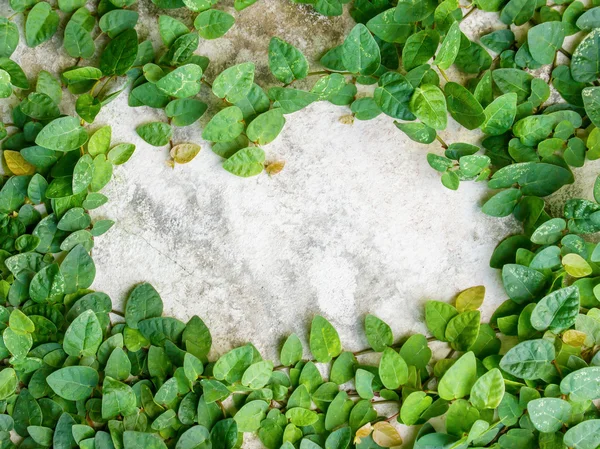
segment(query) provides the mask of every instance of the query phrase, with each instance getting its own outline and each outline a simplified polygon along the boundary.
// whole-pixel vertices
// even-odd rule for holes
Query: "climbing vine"
[[[551,216],[543,198],[575,181],[572,169],[600,156],[600,6],[564,1],[548,4],[534,0],[481,0],[464,7],[455,0],[307,0],[319,14],[340,15],[346,2],[356,24],[342,44],[327,51],[314,71],[301,51],[277,36],[268,47],[269,69],[279,85],[266,91],[255,82],[253,62],[232,65],[209,81],[205,74],[210,60],[196,53],[201,40],[221,38],[235,23],[235,17],[213,0],[152,0],[160,9],[189,8],[193,21],[187,24],[164,13],[157,20],[164,49],[138,39],[136,0],[9,0],[13,15],[0,19],[0,97],[14,99],[10,118],[0,123],[5,174],[0,191],[0,360],[0,447],[111,449],[235,449],[253,432],[268,449],[366,449],[403,447],[401,424],[416,427],[415,448],[552,448],[595,449],[600,447],[600,413],[594,401],[600,398],[600,246],[589,236],[600,231],[600,180],[594,185],[593,200],[570,198],[559,216]],[[418,143],[442,147],[426,156],[446,187],[457,190],[461,181],[483,181],[496,192],[481,209],[495,218],[511,216],[522,224],[522,233],[508,237],[496,247],[489,264],[500,271],[507,298],[485,324],[480,319],[485,287],[472,287],[458,294],[453,303],[427,301],[424,316],[429,335],[395,336],[382,318],[367,314],[363,329],[370,348],[354,353],[345,350],[336,330],[324,316],[313,317],[307,343],[293,333],[284,340],[277,363],[265,360],[251,342],[214,358],[210,330],[198,316],[185,323],[164,315],[160,294],[147,282],[133,288],[122,311],[114,310],[108,295],[90,290],[96,271],[90,250],[114,222],[92,219],[89,212],[108,201],[101,192],[112,177],[114,167],[128,162],[136,147],[113,138],[110,125],[88,131],[102,107],[120,95],[129,95],[129,106],[164,109],[164,120],[140,125],[136,131],[148,145],[168,146],[174,163],[187,163],[201,151],[195,142],[174,142],[174,129],[196,125],[203,113],[211,114],[202,134],[228,171],[241,177],[281,171],[283,163],[266,165],[263,147],[280,135],[288,115],[320,100],[351,109],[346,121],[372,119],[382,114],[391,117],[399,130]],[[32,48],[62,32],[63,50],[74,62],[57,77],[42,69],[33,81],[11,57],[23,39]],[[476,9],[497,13],[503,27],[471,40],[461,29],[461,21]],[[440,134],[449,124],[448,115],[462,127],[483,133],[480,143],[446,142]],[[64,114],[64,88],[76,96],[76,117]],[[203,88],[221,100],[215,109],[197,98]],[[235,11],[253,5],[254,0],[234,0]],[[570,35],[579,42],[571,52],[562,47]],[[448,348],[444,356],[433,356],[432,346]],[[20,14],[25,15],[23,31],[12,21]],[[549,73],[549,83],[534,73]]]

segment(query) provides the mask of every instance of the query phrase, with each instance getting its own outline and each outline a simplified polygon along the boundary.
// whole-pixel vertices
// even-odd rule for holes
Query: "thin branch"
[[[436,139],[440,142],[441,146],[445,149],[448,149],[448,145],[446,143],[440,136],[436,134]]]
[[[570,59],[573,57],[571,53],[561,47],[558,51]]]

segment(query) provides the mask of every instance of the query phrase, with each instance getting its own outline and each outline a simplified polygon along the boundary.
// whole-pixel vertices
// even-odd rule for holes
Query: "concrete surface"
[[[100,113],[92,128],[111,123],[115,142],[134,142],[138,148],[129,163],[116,169],[114,180],[105,190],[111,201],[94,214],[99,218],[110,218],[118,222],[108,234],[98,239],[94,254],[98,272],[94,287],[110,294],[118,308],[135,282],[150,281],[165,301],[165,312],[185,321],[196,313],[211,327],[216,354],[251,340],[266,357],[277,357],[278,343],[292,331],[306,337],[311,317],[318,313],[327,317],[337,328],[347,349],[357,350],[367,346],[361,327],[364,315],[372,312],[390,323],[397,338],[424,331],[422,303],[427,299],[450,300],[458,291],[480,283],[487,287],[484,317],[505,298],[498,272],[487,265],[496,243],[518,228],[511,218],[497,219],[484,216],[479,207],[490,194],[484,184],[465,183],[456,193],[445,189],[424,158],[428,151],[442,152],[437,143],[427,147],[408,140],[385,115],[369,122],[342,123],[339,118],[349,113],[348,108],[319,103],[287,117],[287,125],[277,140],[265,148],[269,160],[285,160],[285,168],[281,174],[240,180],[221,169],[221,161],[200,138],[200,125],[177,130],[173,142],[201,142],[203,149],[193,162],[173,169],[167,165],[168,149],[148,146],[133,131],[138,124],[163,118],[162,112],[145,108],[130,109],[125,94]],[[256,5],[236,14],[237,23],[224,39],[201,43],[197,53],[211,57],[210,77],[227,66],[249,60],[256,62],[258,82],[264,86],[275,83],[267,68],[267,48],[270,37],[277,35],[300,47],[313,62],[327,49],[340,43],[353,24],[349,16],[327,19],[316,15],[306,8],[283,0],[260,0]],[[21,43],[16,56],[32,78],[42,68],[58,71],[74,63],[57,48],[61,36],[33,50]],[[589,196],[598,164],[589,164],[579,172],[578,184],[559,193],[558,203],[567,194]],[[140,33],[157,41],[156,9],[146,0],[140,0]],[[493,29],[492,15],[473,14],[462,27],[473,36]],[[452,123],[442,135],[447,142],[476,141],[476,136]],[[178,10],[170,13],[191,23],[192,19]],[[6,14],[8,7],[1,5],[0,13]]]

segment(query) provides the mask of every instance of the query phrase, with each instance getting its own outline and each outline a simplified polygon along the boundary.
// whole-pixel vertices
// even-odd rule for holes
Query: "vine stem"
[[[555,359],[554,361],[553,359],[552,363],[555,367],[557,370],[560,377],[563,378],[562,370],[561,369]]]
[[[111,314],[112,313],[121,317],[124,317],[125,316],[124,313],[121,312],[117,310],[112,309],[114,310],[111,310]]]
[[[387,420],[384,421],[391,422],[396,419],[397,419],[398,415],[399,417],[400,412],[396,412],[396,413],[385,419]]]
[[[337,73],[341,75],[354,75],[353,73],[349,72],[337,72],[325,70],[321,71],[309,72],[307,75],[307,77],[324,75],[328,75],[333,73]]]
[[[114,76],[110,76],[106,81],[96,96],[97,97],[98,97],[102,94],[106,87],[107,87],[108,83],[114,79]]]
[[[446,81],[446,82],[450,82],[450,80],[443,69],[441,69],[438,65],[437,67],[440,73]]]
[[[440,136],[436,134],[436,139],[440,142],[441,146],[445,149],[448,149],[448,145],[446,143]]]
[[[371,348],[361,350],[352,353],[355,357],[359,357],[365,355],[376,353],[378,352]],[[292,368],[284,365],[274,366],[273,370],[282,370]],[[403,346],[399,343],[389,346],[389,347],[393,349],[397,349]],[[435,337],[428,337],[427,340],[428,343],[438,341]],[[303,360],[304,362],[308,362],[319,363],[317,360],[312,359],[308,360]],[[446,358],[447,358],[453,355],[455,351],[451,350],[449,354]]]
[[[464,20],[465,19],[478,8],[474,7],[472,7],[463,17],[461,20]]]
[[[571,53],[561,47],[558,51],[570,59],[573,57]]]

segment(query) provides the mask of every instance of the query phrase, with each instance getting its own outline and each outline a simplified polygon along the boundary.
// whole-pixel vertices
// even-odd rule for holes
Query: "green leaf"
[[[339,385],[347,382],[354,377],[355,367],[358,363],[356,358],[353,353],[349,352],[342,352],[339,357],[334,360],[332,367],[330,377],[331,381]]]
[[[480,38],[482,44],[489,49],[497,53],[501,53],[506,50],[510,49],[513,45],[515,41],[515,36],[513,32],[509,29],[500,29],[502,30],[497,30],[485,35]]]
[[[262,360],[253,364],[245,371],[241,381],[243,385],[248,387],[252,389],[259,389],[264,387],[268,382],[271,377],[273,369],[273,363],[269,361]]]
[[[135,431],[127,430],[123,434],[123,449],[133,449],[142,447],[146,449],[166,449],[167,447],[160,437],[155,434]]]
[[[432,128],[422,123],[401,123],[395,121],[394,123],[396,127],[405,133],[410,139],[419,143],[427,144],[431,143],[435,140],[437,135],[436,131]]]
[[[534,427],[541,432],[548,433],[557,432],[570,420],[572,407],[568,402],[558,398],[541,398],[530,401],[527,406],[529,416]]]
[[[230,106],[220,111],[212,117],[204,129],[202,135],[203,139],[215,142],[226,142],[234,139],[241,134],[244,129],[243,114],[240,108],[236,106]]]
[[[317,361],[323,363],[329,363],[333,358],[338,356],[342,351],[341,342],[338,334],[334,327],[324,318],[318,315],[313,318],[311,325],[309,344],[311,352]]]
[[[115,146],[109,151],[108,155],[108,159],[111,163],[115,165],[119,165],[123,164],[128,161],[133,154],[135,150],[135,145],[126,143],[122,143]]]
[[[272,74],[280,81],[285,84],[290,84],[292,81],[305,78],[308,74],[309,70],[309,64],[302,52],[292,45],[274,36],[270,41],[268,50],[269,66]]]
[[[452,400],[461,398],[469,394],[477,378],[476,369],[476,360],[473,352],[468,352],[463,355],[445,372],[440,381],[438,387],[438,392],[441,398],[447,400]]]
[[[259,145],[264,145],[273,141],[280,133],[286,121],[280,108],[272,109],[257,116],[248,126],[246,133],[249,140]]]
[[[10,78],[10,83],[14,86],[23,89],[29,89],[29,82],[25,74],[19,65],[15,62],[7,58],[0,58],[0,69],[9,74]]]
[[[14,394],[16,390],[18,385],[18,381],[16,373],[14,369],[9,367],[6,367],[0,371],[0,400],[5,400]]]
[[[81,245],[77,245],[70,251],[60,265],[60,269],[65,281],[65,293],[73,293],[80,289],[88,288],[94,280],[96,271],[94,263],[87,251]]]
[[[32,300],[39,303],[43,303],[50,299],[54,298],[59,295],[63,294],[65,290],[65,283],[64,278],[59,269],[58,265],[54,263],[49,265],[38,272],[33,278],[29,287],[29,293]]]
[[[593,419],[581,422],[578,424],[568,429],[565,433],[563,443],[573,449],[596,449],[600,443],[600,419]]]
[[[254,79],[254,75],[255,67],[253,63],[249,62],[236,65],[229,68],[220,73],[215,80],[212,87],[212,91],[217,97],[226,99],[229,103],[235,103],[243,99],[248,93],[252,87]]]
[[[248,147],[239,150],[227,159],[223,165],[223,168],[234,175],[242,177],[248,177],[255,176],[261,173],[264,169],[265,153],[261,148],[255,147]]]
[[[133,29],[137,22],[139,16],[137,12],[123,9],[117,9],[108,12],[101,17],[99,21],[100,29],[112,39],[113,39],[122,32],[128,29]]]
[[[210,9],[199,14],[194,21],[194,27],[197,29],[200,36],[205,39],[215,39],[222,36],[234,25],[235,21],[233,16],[225,12],[213,9]]]
[[[195,64],[187,64],[177,68],[165,76],[156,83],[156,86],[159,90],[168,95],[177,98],[186,98],[196,95],[200,90],[200,82],[202,75],[202,68]]]
[[[296,408],[291,408],[286,412],[285,416],[289,419],[291,423],[297,426],[310,426],[318,421],[318,416],[316,412],[306,409],[299,407],[294,407]]]
[[[445,336],[448,323],[456,316],[459,314],[456,308],[449,304],[437,301],[427,301],[425,305],[425,316],[426,324],[429,330],[434,336],[437,339],[441,341],[447,341]]]
[[[530,302],[537,298],[542,292],[546,284],[546,277],[541,273],[524,266],[515,264],[506,264],[502,269],[502,279],[505,290],[511,300],[519,304]]]
[[[125,309],[125,320],[128,326],[133,329],[137,329],[140,321],[150,318],[162,316],[163,308],[163,303],[158,293],[150,283],[143,283],[136,286],[131,292],[128,297]]]
[[[82,207],[74,207],[73,209],[69,209],[62,217],[59,221],[57,227],[62,231],[68,231],[72,232],[87,228],[91,224],[91,219],[89,215],[85,213]]]
[[[579,296],[579,290],[574,286],[570,286],[552,292],[540,300],[533,311],[531,317],[531,324],[537,330],[541,331],[550,330],[551,332],[558,333],[569,328],[575,324],[575,320],[579,312],[580,303]]]
[[[74,117],[67,116],[58,118],[52,121],[45,126],[36,137],[35,142],[38,145],[51,150],[65,152],[71,151],[80,147],[86,143],[88,139],[88,135],[85,129],[81,127],[79,121]]]
[[[18,29],[16,25],[5,18],[0,18],[0,57],[10,57],[17,47],[19,42],[19,33]]]
[[[600,88],[596,87],[587,87],[582,90],[581,95],[583,99],[585,110],[592,123],[598,127],[600,126]]]
[[[400,0],[396,6],[394,18],[397,23],[412,23],[419,22],[431,15],[438,5],[438,1],[430,0],[421,1],[419,0]]]
[[[408,366],[402,357],[392,348],[385,348],[379,366],[379,375],[384,386],[388,389],[393,390],[397,389],[408,381]]]
[[[513,213],[513,211],[519,202],[522,196],[521,190],[512,188],[498,193],[488,200],[482,207],[482,211],[487,215],[495,217],[506,217]]]
[[[421,415],[431,406],[433,399],[424,392],[420,391],[416,391],[409,394],[402,404],[400,412],[400,418],[405,425],[411,426],[417,423]]]
[[[71,401],[77,401],[84,400],[90,397],[94,388],[98,385],[99,379],[98,372],[93,368],[86,366],[70,366],[55,371],[46,378],[48,384],[56,394],[65,399]]]
[[[544,339],[536,339],[522,342],[512,348],[505,354],[500,362],[500,368],[514,376],[528,380],[534,380],[544,376],[552,366],[551,364],[555,357],[555,351],[552,342]]]
[[[504,380],[500,371],[498,368],[494,368],[478,378],[471,388],[469,401],[476,407],[481,410],[488,409],[496,409],[504,398],[505,388]]]
[[[76,111],[79,116],[88,123],[92,123],[97,115],[100,111],[102,105],[100,101],[96,98],[91,95],[86,93],[78,97],[76,103]]]
[[[73,20],[70,20],[65,28],[63,45],[68,55],[74,58],[83,58],[87,59],[92,57],[96,50],[95,43],[90,33],[79,23]]]
[[[46,71],[39,71],[38,78],[36,84],[36,90],[37,92],[45,94],[53,100],[55,104],[60,104],[62,97],[62,87],[59,81]]]
[[[448,323],[445,332],[445,340],[449,342],[452,348],[459,351],[466,351],[470,346],[474,344],[477,338],[479,332],[481,313],[477,310],[469,310],[453,317]]]
[[[136,60],[138,52],[138,37],[135,29],[127,29],[111,40],[107,45],[101,55],[99,64],[99,68],[105,76],[111,76],[115,75],[120,76],[125,74],[132,67]]]
[[[452,82],[448,82],[444,87],[444,91],[446,98],[448,111],[456,121],[468,130],[472,130],[479,127],[485,120],[485,116],[483,108],[472,94],[465,88],[459,84]]]
[[[181,436],[177,442],[175,449],[209,449],[211,446],[211,437],[208,429],[200,425],[197,425],[185,431]]]
[[[447,124],[446,105],[446,100],[443,93],[437,86],[431,85],[423,85],[415,90],[410,101],[410,111],[425,124],[436,130],[441,130],[445,129]]]
[[[60,116],[60,110],[54,100],[47,95],[42,93],[32,92],[21,103],[20,107],[22,112],[26,115],[37,120],[50,120]]]
[[[492,70],[492,77],[494,82],[503,94],[507,94],[512,92],[517,94],[517,102],[520,103],[526,100],[531,93],[531,82],[533,78],[530,74],[520,69],[506,68]]]
[[[582,11],[579,11],[579,16],[576,20],[576,26],[579,30],[586,31],[591,31],[592,29],[600,27],[600,9],[596,6],[586,11],[581,14]]]
[[[183,2],[187,8],[195,12],[201,12],[207,10],[213,6],[218,2],[215,0],[183,0]]]
[[[167,145],[171,139],[172,135],[172,129],[169,124],[161,122],[151,122],[138,126],[136,129],[137,134],[145,141],[150,144],[157,147]]]
[[[485,120],[481,126],[481,130],[488,135],[501,135],[510,129],[516,117],[518,94],[511,92],[497,98],[485,108],[484,112],[485,116]]]
[[[438,46],[440,37],[438,32],[429,28],[428,30],[423,30],[410,36],[407,40],[402,51],[402,61],[404,68],[408,71],[429,61],[434,55]],[[398,6],[395,11],[398,12]]]
[[[134,391],[127,385],[108,376],[104,378],[102,390],[102,409],[101,413],[104,420],[108,420],[120,415],[128,416],[134,413],[136,409],[136,397]],[[139,446],[130,446],[132,449]]]
[[[198,120],[206,111],[208,107],[207,104],[197,99],[186,98],[184,99],[177,99],[168,103],[165,109],[167,117],[171,118],[171,123],[176,126],[189,126]]]
[[[280,360],[282,365],[287,366],[293,366],[302,359],[303,351],[302,343],[296,334],[291,334],[286,340],[281,349],[280,356]]]
[[[366,24],[367,28],[376,36],[383,41],[390,43],[397,43],[401,44],[405,42],[412,33],[414,29],[413,24],[403,24],[399,23],[394,20],[395,8],[391,8],[371,18]]]
[[[217,380],[225,380],[230,383],[233,383],[241,380],[246,369],[252,364],[253,356],[252,346],[247,345],[232,350],[220,357],[213,367],[213,374]]]
[[[518,26],[522,25],[532,18],[536,7],[536,2],[531,0],[510,0],[502,9],[500,17],[501,21],[508,25],[512,23]]]
[[[551,64],[555,57],[556,53],[562,46],[565,36],[564,24],[561,22],[551,21],[536,25],[527,32],[527,40],[530,52],[534,59],[541,64]]]
[[[365,319],[365,333],[370,346],[377,352],[382,352],[389,346],[393,345],[393,336],[392,331],[389,325],[374,315],[368,314]]]
[[[274,102],[273,107],[278,107],[283,110],[284,114],[293,113],[306,107],[318,99],[318,95],[313,93],[295,89],[287,88],[274,87],[268,90],[269,98]]]
[[[162,40],[165,46],[170,47],[176,40],[178,38],[191,32],[188,27],[180,21],[176,19],[166,15],[160,15],[158,19],[159,28],[159,32]]]
[[[581,402],[589,400],[595,400],[600,398],[600,367],[593,366],[595,367],[586,367],[573,372],[564,377],[560,384],[560,390],[562,394],[568,395],[572,401]]]
[[[359,73],[362,75],[371,75],[378,69],[381,62],[380,50],[374,38],[364,24],[356,24],[343,42],[342,49],[342,60],[343,64],[348,71],[354,73]]]
[[[66,12],[66,13],[70,13],[84,6],[86,2],[85,0],[58,0],[58,6],[60,10]]]
[[[238,426],[238,432],[255,432],[260,426],[261,421],[264,419],[266,412],[269,406],[265,401],[259,400],[255,400],[245,404],[234,416],[234,419]]]
[[[98,348],[102,342],[102,331],[97,317],[93,310],[87,310],[78,316],[69,326],[65,333],[63,344],[64,351],[69,355],[76,357],[87,356],[91,356],[95,355]]]
[[[461,34],[459,22],[454,22],[446,34],[441,44],[434,62],[441,70],[447,70],[452,65],[458,54],[460,48],[461,38]]]
[[[414,87],[408,82],[404,76],[396,72],[386,72],[380,79],[374,93],[374,99],[376,103],[383,112],[391,117],[406,120],[414,120],[415,117],[408,107],[414,92]]]
[[[25,34],[26,42],[29,47],[34,47],[48,41],[57,31],[59,23],[59,16],[52,8],[49,3],[43,2],[39,2],[29,11],[25,24]]]
[[[600,75],[600,29],[596,28],[586,35],[573,52],[573,57],[571,63],[571,73],[574,80],[578,82],[586,83],[595,81]]]

